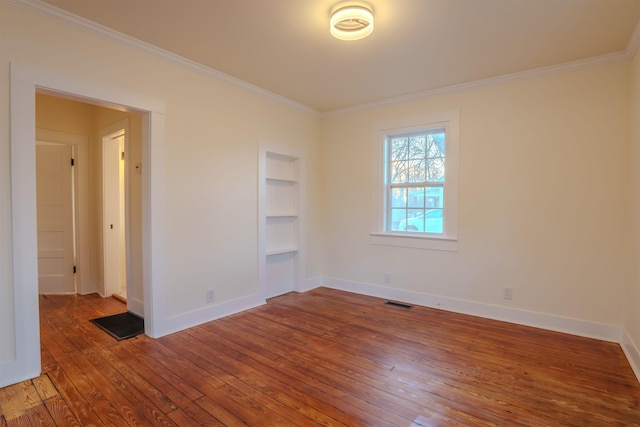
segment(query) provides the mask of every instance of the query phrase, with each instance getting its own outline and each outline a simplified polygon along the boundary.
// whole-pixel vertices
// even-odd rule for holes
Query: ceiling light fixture
[[[373,14],[370,7],[361,3],[349,3],[345,4],[341,4],[333,8],[331,12],[330,25],[330,31],[333,36],[342,40],[358,40],[368,36],[373,30]]]

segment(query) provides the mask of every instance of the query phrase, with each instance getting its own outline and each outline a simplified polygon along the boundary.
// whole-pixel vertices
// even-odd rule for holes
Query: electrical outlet
[[[385,273],[384,276],[384,283],[387,284],[391,284],[391,274],[389,273]]]
[[[211,289],[208,289],[206,293],[206,301],[207,303],[211,303],[215,302],[215,290]]]
[[[513,294],[512,296],[513,290],[512,288],[504,288],[503,293],[503,298],[508,300],[512,300]]]

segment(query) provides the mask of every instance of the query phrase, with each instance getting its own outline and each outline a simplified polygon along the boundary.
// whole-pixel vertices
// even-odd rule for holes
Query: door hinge
[[[74,165],[75,161],[74,163],[74,158],[71,158],[71,166],[75,166]]]
[[[76,266],[73,266],[73,273],[76,274],[77,270]]]

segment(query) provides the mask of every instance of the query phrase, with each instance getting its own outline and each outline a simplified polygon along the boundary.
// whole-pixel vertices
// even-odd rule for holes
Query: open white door
[[[38,285],[40,293],[76,293],[74,272],[73,194],[72,165],[72,146],[65,144],[61,144],[38,141],[36,145],[36,171],[37,217],[38,266]]]
[[[126,285],[127,281],[126,258],[125,201],[124,151],[125,139],[124,129],[103,137],[103,203],[104,281],[104,293],[106,297],[115,294],[120,294],[126,297]]]

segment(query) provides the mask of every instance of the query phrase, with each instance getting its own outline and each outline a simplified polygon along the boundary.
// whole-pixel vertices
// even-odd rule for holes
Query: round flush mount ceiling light
[[[330,31],[333,36],[342,40],[358,40],[368,36],[373,30],[373,14],[371,8],[361,3],[348,3],[341,4],[333,8],[331,12],[330,25]]]

